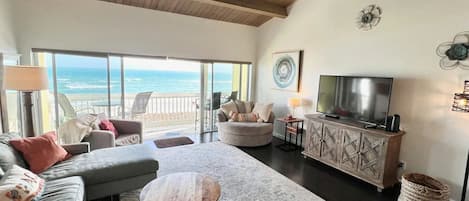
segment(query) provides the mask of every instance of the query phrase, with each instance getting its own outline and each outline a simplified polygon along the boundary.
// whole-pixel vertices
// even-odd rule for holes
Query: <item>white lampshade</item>
[[[47,69],[43,67],[33,66],[8,66],[4,68],[3,79],[3,88],[5,89],[21,91],[27,91],[27,92],[43,90],[48,88]]]
[[[301,99],[296,97],[292,98],[289,98],[288,101],[288,106],[291,107],[296,108],[294,107],[299,107],[301,104]]]

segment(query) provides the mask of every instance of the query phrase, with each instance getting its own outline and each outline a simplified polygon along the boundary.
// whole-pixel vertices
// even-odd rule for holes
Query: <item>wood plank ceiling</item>
[[[254,26],[260,26],[274,17],[278,17],[283,18],[287,17],[287,7],[296,0],[100,0],[103,1],[131,6],[168,12],[211,19],[216,20]]]

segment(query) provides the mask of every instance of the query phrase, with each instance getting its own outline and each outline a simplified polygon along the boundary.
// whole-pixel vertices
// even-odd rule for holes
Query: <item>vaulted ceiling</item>
[[[254,26],[259,26],[268,21],[274,17],[284,18],[287,17],[287,7],[296,0],[101,0],[103,1],[132,6],[181,14],[229,22]]]

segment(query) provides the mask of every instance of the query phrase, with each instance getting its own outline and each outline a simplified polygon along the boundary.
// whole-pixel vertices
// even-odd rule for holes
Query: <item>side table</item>
[[[302,147],[303,131],[304,123],[304,119],[296,118],[278,118],[277,121],[283,124],[285,128],[284,135],[284,143],[280,145],[276,146],[279,148],[284,151],[294,151],[300,149],[301,151]],[[291,139],[293,134],[295,137],[295,143],[293,144]],[[298,137],[300,137],[300,143],[298,146]],[[289,135],[289,140],[287,140],[287,135]]]

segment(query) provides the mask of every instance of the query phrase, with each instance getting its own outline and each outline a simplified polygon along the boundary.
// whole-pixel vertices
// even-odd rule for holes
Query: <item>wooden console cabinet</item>
[[[305,137],[305,148],[303,152],[303,156],[312,158],[342,171],[353,176],[376,186],[379,192],[385,188],[392,186],[398,182],[397,175],[401,142],[402,137],[405,133],[402,131],[398,133],[387,132],[379,129],[366,129],[356,123],[337,119],[323,117],[322,115],[306,115],[306,123],[307,129]]]

